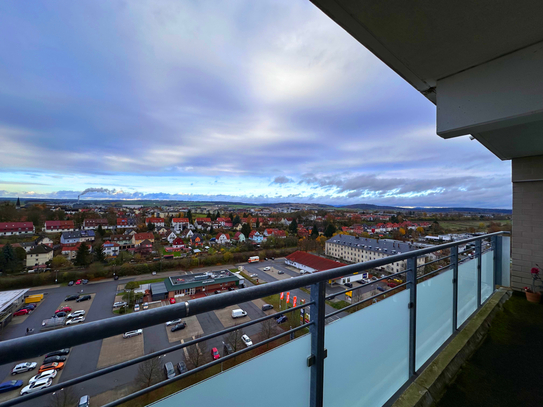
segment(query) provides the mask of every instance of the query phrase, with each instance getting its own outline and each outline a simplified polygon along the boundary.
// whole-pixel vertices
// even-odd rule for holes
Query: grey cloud
[[[291,183],[293,182],[293,180],[285,176],[277,176],[270,184],[270,185],[277,184],[281,184],[279,185]]]

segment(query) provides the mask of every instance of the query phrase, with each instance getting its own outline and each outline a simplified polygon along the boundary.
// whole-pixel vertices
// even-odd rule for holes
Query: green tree
[[[3,247],[2,252],[2,260],[0,260],[0,267],[3,265],[4,270],[9,273],[14,271],[18,268],[19,264],[16,253],[12,245],[8,243]]]
[[[230,220],[233,222],[234,217],[233,213],[230,213],[229,216]]]
[[[94,254],[96,261],[101,262],[102,262],[105,260],[105,256],[102,244],[97,244],[94,250]]]
[[[211,226],[209,231],[210,235],[213,235],[214,234],[214,230],[213,226]]]
[[[89,262],[89,248],[85,242],[83,242],[79,247],[76,255],[75,264],[79,266],[86,266]]]
[[[288,230],[294,234],[298,233],[297,232],[298,225],[296,219],[292,219],[294,220],[290,223]]]
[[[260,221],[258,216],[256,219],[256,228],[258,229],[260,226]]]
[[[326,228],[324,232],[324,235],[329,238],[333,236],[333,235],[336,231],[336,227],[332,224],[330,223]]]
[[[189,209],[187,213],[187,217],[189,221],[190,225],[191,224],[193,223],[193,218],[191,210]]]
[[[241,223],[241,219],[240,219],[239,215],[236,215],[233,220],[233,226],[235,226]]]
[[[218,217],[219,219],[221,216],[220,212],[217,210],[215,217],[215,221]]]
[[[147,230],[150,231],[154,231],[155,229],[155,225],[153,223],[149,222],[147,225]]]
[[[62,255],[57,255],[52,259],[51,266],[54,269],[59,269],[66,266],[70,265],[70,263],[68,259]]]
[[[105,230],[102,227],[102,225],[99,225],[97,229],[97,233],[103,238],[105,234]]]
[[[134,294],[134,290],[139,288],[140,284],[136,281],[129,281],[125,286],[125,290],[128,290],[128,306],[132,306],[134,303],[135,298]]]
[[[313,227],[311,234],[312,239],[313,238],[315,238],[319,237],[319,233],[318,228],[316,224],[314,224]]]
[[[242,225],[241,233],[242,232],[248,239],[250,232],[251,234],[251,228],[249,224],[246,223]]]

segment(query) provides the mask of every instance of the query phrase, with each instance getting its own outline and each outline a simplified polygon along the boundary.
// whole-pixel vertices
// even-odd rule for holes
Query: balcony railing
[[[160,407],[184,405],[213,406],[276,406],[286,401],[293,406],[382,406],[413,378],[466,321],[493,293],[497,285],[509,286],[510,240],[504,231],[356,264],[256,286],[128,315],[102,320],[51,332],[0,342],[0,364],[12,363],[62,348],[75,346],[180,318],[196,315],[302,287],[310,287],[310,302],[281,312],[285,313],[309,307],[310,322],[255,344],[261,346],[309,327],[309,333],[153,404]],[[13,406],[59,390],[246,327],[275,317],[269,315],[72,379],[54,385],[44,390],[0,403],[0,407]],[[324,287],[328,280],[381,267],[407,259],[406,270],[327,296]],[[107,407],[120,405],[152,391],[252,350],[248,347],[174,377],[110,402]],[[404,275],[403,282],[383,293],[356,300],[355,292],[379,281]],[[343,309],[325,314],[325,301],[350,291],[354,302]],[[331,322],[330,318],[342,312],[368,303],[372,305]],[[442,256],[419,266],[417,259],[437,252]],[[434,262],[443,266],[433,271],[427,270]],[[459,246],[473,245],[459,253]]]

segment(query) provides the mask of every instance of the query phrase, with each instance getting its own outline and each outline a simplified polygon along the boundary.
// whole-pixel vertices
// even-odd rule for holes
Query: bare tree
[[[226,336],[225,341],[232,347],[233,351],[234,352],[235,352],[243,348],[244,344],[241,338],[244,334],[245,333],[241,330],[236,330],[231,332]]]
[[[268,339],[274,336],[277,332],[277,324],[274,319],[267,319],[261,323],[261,329],[260,331],[261,339],[264,340]],[[265,345],[268,350],[269,347],[269,343]]]
[[[51,398],[50,400],[49,407],[71,407],[77,404],[78,400],[73,387],[67,387],[62,389],[51,394]]]
[[[207,362],[208,358],[208,350],[207,345],[205,341],[204,341],[197,344],[186,347],[187,353],[186,351],[185,358],[189,369],[193,369],[203,365]],[[199,335],[194,338],[198,339],[203,335]]]
[[[136,385],[141,389],[146,388],[154,384],[159,382],[161,378],[161,366],[158,357],[154,357],[156,358],[149,359],[139,364],[138,371],[135,381]],[[155,352],[152,349],[150,353]]]

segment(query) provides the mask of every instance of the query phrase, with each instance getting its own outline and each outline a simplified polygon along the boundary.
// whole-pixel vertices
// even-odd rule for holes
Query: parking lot
[[[164,324],[168,338],[169,343],[179,342],[182,340],[186,340],[194,336],[203,335],[203,330],[196,316],[192,316],[182,319],[186,324],[185,328],[171,333],[171,329],[174,326],[167,326]]]
[[[109,366],[133,359],[144,354],[144,338],[143,334],[128,338],[123,338],[123,334],[103,339],[99,359],[96,368],[101,368]]]
[[[244,317],[238,318],[232,318],[232,311],[238,309],[244,309],[238,305],[234,305],[219,310],[213,311],[217,317],[225,329],[226,328],[250,321],[251,320],[248,315]]]

